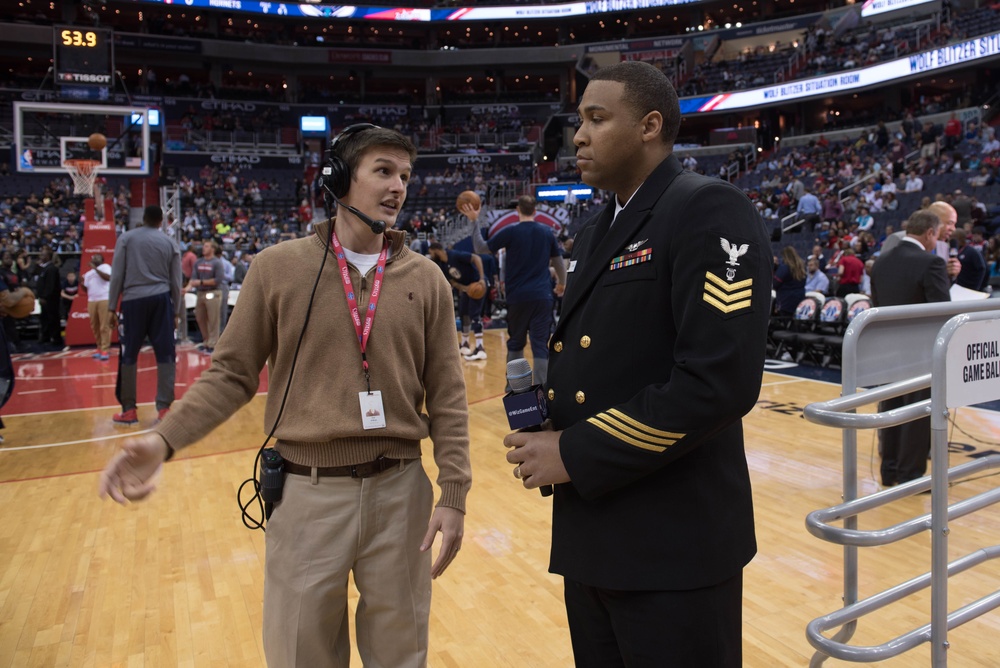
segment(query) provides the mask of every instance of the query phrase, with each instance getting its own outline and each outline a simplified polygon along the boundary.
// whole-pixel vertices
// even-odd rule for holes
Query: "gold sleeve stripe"
[[[724,302],[729,303],[739,300],[748,299],[752,296],[752,290],[750,289],[740,291],[730,295],[719,289],[709,282],[705,282],[705,291],[714,295]]]
[[[729,283],[710,272],[706,272],[706,278],[728,293],[745,288],[749,288],[753,282],[752,278],[734,283]]]
[[[730,305],[726,305],[720,302],[713,297],[706,293],[703,296],[704,301],[723,312],[724,313],[728,313],[750,307],[752,303],[751,300],[747,300],[735,303]]]
[[[665,451],[667,447],[651,445],[640,441],[622,433],[610,426],[591,416],[587,421],[617,439],[624,442],[639,448],[659,453]]]
[[[619,420],[615,419],[606,413],[594,415],[593,418],[599,420],[620,431],[651,444],[656,444],[666,446],[672,445],[676,442],[677,438],[663,438],[652,436],[630,426]]]
[[[683,438],[686,434],[660,430],[653,428],[638,421],[617,409],[612,408],[605,412],[606,414],[645,432],[653,436],[658,436],[671,439],[678,439]]]

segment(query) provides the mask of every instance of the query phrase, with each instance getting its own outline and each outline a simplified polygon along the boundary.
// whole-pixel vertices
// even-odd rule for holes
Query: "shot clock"
[[[113,51],[112,34],[110,29],[66,25],[54,27],[53,41],[54,51],[54,76],[57,83],[74,85],[83,84],[107,86],[112,84],[113,62]]]

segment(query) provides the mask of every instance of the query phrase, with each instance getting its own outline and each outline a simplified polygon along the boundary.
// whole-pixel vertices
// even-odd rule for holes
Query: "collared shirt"
[[[822,211],[822,206],[817,197],[810,193],[806,193],[799,201],[796,211],[802,214],[820,214]]]
[[[612,227],[620,212],[624,209],[639,190],[643,186],[641,184],[633,193],[625,204],[621,204],[619,198],[615,195],[615,212],[614,217],[612,221]]]
[[[805,291],[817,291],[826,294],[829,288],[829,277],[823,272],[819,270],[809,275],[808,271],[805,285]]]

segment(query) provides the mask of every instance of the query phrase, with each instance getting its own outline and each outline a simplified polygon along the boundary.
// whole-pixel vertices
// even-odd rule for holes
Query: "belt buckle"
[[[350,465],[350,473],[352,478],[364,478],[376,476],[387,469],[386,458],[383,454],[375,460],[361,464]]]

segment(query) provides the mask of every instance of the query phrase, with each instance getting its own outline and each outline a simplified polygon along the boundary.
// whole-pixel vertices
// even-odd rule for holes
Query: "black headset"
[[[369,123],[357,123],[344,128],[332,141],[329,148],[330,158],[324,165],[322,169],[322,175],[323,185],[329,189],[338,201],[346,196],[349,190],[352,176],[350,167],[338,153],[338,145],[351,136],[359,132],[370,129],[379,129],[379,126]]]
[[[320,187],[326,191],[328,209],[332,211],[335,204],[339,204],[355,215],[371,229],[374,234],[382,234],[386,228],[386,222],[382,220],[375,220],[352,206],[340,201],[348,193],[352,177],[350,167],[337,152],[338,144],[347,138],[357,133],[371,129],[382,129],[372,123],[358,123],[347,127],[335,137],[330,146],[331,157],[324,165],[321,171]]]

